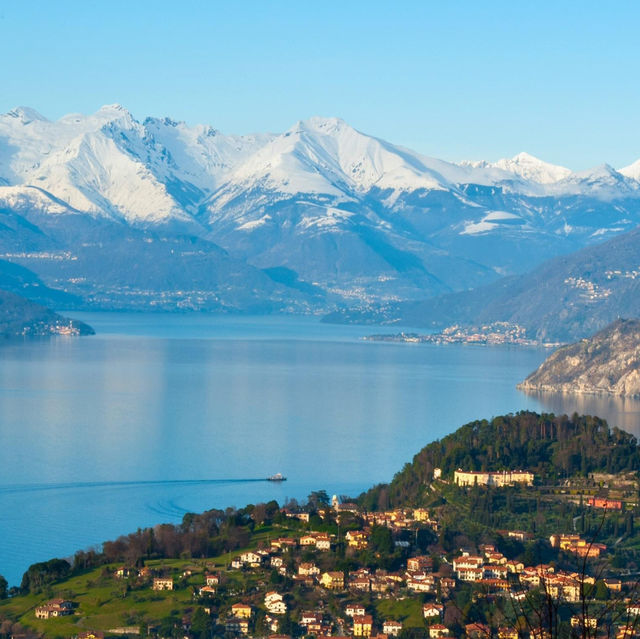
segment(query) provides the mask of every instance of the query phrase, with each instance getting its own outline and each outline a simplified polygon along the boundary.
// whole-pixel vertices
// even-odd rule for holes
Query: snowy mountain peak
[[[639,181],[640,181],[640,159],[629,165],[618,170],[618,172],[626,177]]]
[[[13,109],[6,114],[9,117],[15,118],[25,125],[35,121],[41,121],[48,122],[48,120],[36,110],[29,107],[20,106]]]
[[[551,184],[567,177],[571,174],[571,170],[564,167],[545,162],[534,156],[526,152],[522,152],[509,159],[502,159],[495,163],[494,166],[540,184]]]

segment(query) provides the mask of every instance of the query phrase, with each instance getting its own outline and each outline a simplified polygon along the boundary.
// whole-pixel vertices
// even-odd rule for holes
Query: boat
[[[277,473],[273,475],[268,477],[267,476],[267,481],[271,481],[276,482],[285,481],[288,479],[285,477],[280,473]]]

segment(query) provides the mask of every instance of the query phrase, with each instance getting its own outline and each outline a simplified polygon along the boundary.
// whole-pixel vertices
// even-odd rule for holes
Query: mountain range
[[[0,116],[0,258],[30,269],[44,286],[64,292],[72,308],[185,309],[236,312],[322,312],[337,308],[422,299],[466,290],[529,271],[546,260],[607,240],[640,225],[640,161],[618,170],[606,165],[577,173],[524,154],[495,162],[448,162],[426,156],[357,131],[339,118],[315,118],[299,122],[284,133],[231,136],[206,125],[192,126],[166,118],[136,119],[121,105],[109,105],[90,115],[71,114],[52,122],[31,108],[20,107]]]
[[[354,309],[340,309],[324,318],[331,322],[364,323],[424,327],[437,330],[453,325],[479,325],[505,321],[526,328],[528,337],[543,342],[569,342],[588,337],[619,318],[640,318],[640,227],[603,242],[547,261],[525,274],[507,277],[473,290],[438,296],[424,300],[389,303]]]

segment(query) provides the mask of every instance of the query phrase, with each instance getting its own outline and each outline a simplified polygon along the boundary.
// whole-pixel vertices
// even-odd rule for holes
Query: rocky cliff
[[[606,393],[624,396],[640,396],[640,321],[619,319],[590,338],[560,348],[547,358],[540,367],[517,387],[522,390],[531,390],[570,393]]]

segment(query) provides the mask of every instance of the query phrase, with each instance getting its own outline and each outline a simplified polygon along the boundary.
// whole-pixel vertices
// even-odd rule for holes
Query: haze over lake
[[[636,433],[639,402],[591,398],[529,396],[516,390],[514,385],[539,365],[549,351],[531,348],[421,345],[363,342],[361,336],[381,332],[378,327],[322,325],[314,318],[128,314],[73,314],[91,324],[99,334],[89,338],[60,338],[2,345],[0,354],[0,573],[15,585],[30,563],[64,555],[147,525],[180,521],[185,512],[291,497],[304,498],[314,489],[353,496],[375,483],[388,480],[425,444],[450,432],[467,421],[525,409],[594,412]],[[259,481],[278,471],[289,479],[281,484]]]

